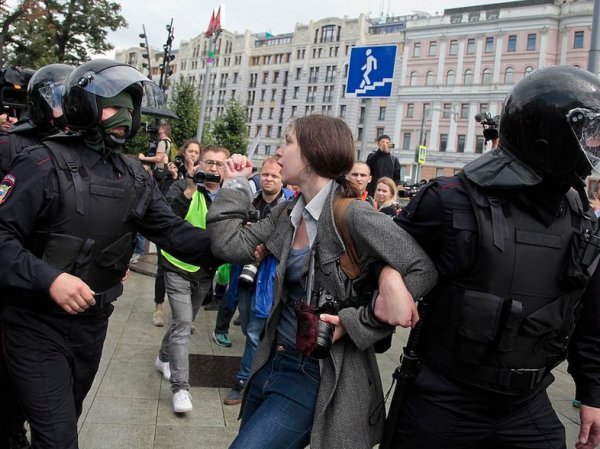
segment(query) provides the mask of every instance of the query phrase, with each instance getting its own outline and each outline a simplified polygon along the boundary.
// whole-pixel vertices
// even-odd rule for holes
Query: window
[[[421,44],[419,43],[415,43],[413,47],[413,57],[420,57],[421,53]]]
[[[263,76],[262,81],[263,84],[267,83],[269,73],[267,72],[263,72]]]
[[[360,109],[359,124],[360,124],[364,123],[365,113],[365,108],[363,105]]]
[[[490,69],[487,68],[483,70],[482,75],[481,83],[484,84],[491,84],[492,80],[492,73]]]
[[[296,69],[296,75],[295,79],[298,80],[300,80],[301,76],[302,69],[303,68],[299,67],[297,68]]]
[[[269,101],[274,101],[275,99],[277,90],[276,89],[272,89],[271,94],[271,100]]]
[[[339,117],[341,118],[345,118],[346,116],[346,111],[347,107],[346,105],[342,105],[340,106]]]
[[[440,134],[440,138],[439,151],[441,152],[445,152],[447,148],[448,138],[448,134]]]
[[[334,25],[328,25],[321,28],[321,36],[320,43],[324,43],[333,42],[335,38],[335,34],[336,26]]]
[[[260,121],[263,117],[263,108],[259,108],[258,117],[258,118]]]
[[[534,33],[530,33],[532,34],[528,34],[527,39],[527,45],[526,50],[529,51],[535,51],[536,49],[536,34]]]
[[[357,130],[357,140],[360,141],[362,140],[363,134],[363,128],[361,127],[360,126]]]
[[[451,86],[455,84],[455,74],[454,70],[448,70],[447,74],[446,75],[446,85]]]
[[[409,132],[403,134],[403,149],[410,149],[411,147],[411,133]]]
[[[433,71],[428,71],[426,75],[426,85],[428,86],[432,86],[434,83],[434,76]]]
[[[385,130],[384,131],[384,127],[377,127],[376,130],[376,138],[379,138],[379,136],[383,135]]]
[[[296,116],[297,108],[298,107],[294,105],[293,107],[292,105],[291,112],[291,116]]]
[[[266,136],[264,136],[268,138],[272,137],[272,131],[273,127],[272,125],[268,125],[266,131]]]
[[[467,137],[463,134],[459,134],[458,137],[457,152],[460,153],[464,153],[466,138]]]
[[[386,107],[380,107],[379,110],[379,115],[378,120],[382,121],[385,120],[386,111]]]
[[[506,84],[510,84],[514,83],[514,76],[515,72],[513,68],[511,67],[507,67],[504,74],[504,83]]]
[[[467,69],[464,73],[464,80],[463,84],[465,85],[469,85],[473,84],[473,72],[471,69]]]
[[[268,117],[271,121],[273,118],[274,108],[269,108],[269,115]],[[267,135],[270,136],[270,133]]]
[[[458,40],[452,40],[450,41],[449,50],[449,55],[457,55],[458,53]]]
[[[462,13],[451,14],[451,23],[453,24],[457,23],[461,23],[462,19]]]
[[[452,106],[451,103],[444,103],[442,106],[443,111],[442,118],[447,119],[451,117]]]
[[[406,114],[406,118],[413,118],[414,116],[414,103],[408,103],[407,106]]]
[[[412,72],[410,76],[409,86],[416,86],[417,84],[417,79],[418,77],[417,72]]]
[[[478,11],[474,12],[470,12],[468,17],[468,21],[471,22],[475,22],[479,21],[480,17],[480,12]]]
[[[467,39],[466,53],[469,54],[475,54],[476,47],[476,43],[475,38],[471,38]]]
[[[477,136],[476,137],[476,141],[475,152],[481,154],[485,149],[485,140],[484,136],[479,135]]]
[[[438,167],[435,171],[435,176],[436,178],[443,177],[444,175],[444,168]]]
[[[434,41],[429,43],[429,47],[428,56],[436,56],[437,54],[437,42]]]
[[[279,71],[275,71],[274,73],[273,71],[273,83],[277,83],[278,81],[279,75]]]
[[[265,155],[270,155],[271,153],[271,147],[273,147],[269,144],[265,145]]]
[[[517,36],[515,35],[509,35],[508,38],[507,48],[507,52],[514,52],[516,51],[517,41]]]
[[[266,90],[265,89],[261,89],[261,92],[260,101],[264,101],[265,99],[265,94]]]
[[[499,17],[499,10],[489,10],[491,11],[486,11],[486,19],[489,20],[497,20]]]
[[[489,109],[489,104],[487,103],[480,103],[479,108],[479,112],[481,112],[483,113],[488,111]]]
[[[298,97],[299,92],[300,88],[297,86],[294,87],[293,95],[293,99],[297,99]]]
[[[524,71],[524,75],[526,76],[533,71],[533,67],[529,66],[527,67],[526,67]]]
[[[494,38],[492,37],[486,37],[485,42],[484,52],[487,53],[492,53],[494,49]]]
[[[575,49],[584,47],[584,31],[575,31],[574,34],[574,41],[573,48]]]
[[[467,103],[461,103],[460,118],[463,119],[468,119],[469,115],[469,104]]]

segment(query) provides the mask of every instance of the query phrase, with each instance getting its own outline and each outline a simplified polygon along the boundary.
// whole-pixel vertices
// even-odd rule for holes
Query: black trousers
[[[37,313],[27,309],[7,305],[0,316],[4,334],[4,349],[10,374],[14,381],[23,411],[31,427],[31,443],[37,449],[77,449],[77,420],[82,410],[82,405],[97,372],[107,331],[108,319],[114,307],[110,304],[103,309],[89,314],[75,316],[46,313]]]
[[[566,449],[564,426],[559,420],[548,398],[545,388],[541,388],[526,397],[517,397],[497,394],[457,383],[424,366],[417,378],[411,387],[402,408],[400,423],[394,435],[394,448],[429,449]]]
[[[0,449],[9,449],[9,439],[16,434],[24,430],[25,417],[18,402],[14,387],[9,375],[6,361],[4,351],[0,350]],[[0,325],[0,335],[2,335],[2,329]]]

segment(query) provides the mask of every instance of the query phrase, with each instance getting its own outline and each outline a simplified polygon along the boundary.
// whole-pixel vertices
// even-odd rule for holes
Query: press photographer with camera
[[[357,198],[359,189],[345,177],[355,163],[352,132],[342,120],[322,115],[310,115],[293,120],[286,133],[285,140],[276,153],[284,182],[299,185],[302,193],[292,201],[275,206],[267,219],[246,226],[247,214],[252,198],[247,176],[251,173],[252,163],[243,156],[235,155],[227,161],[224,186],[208,214],[207,223],[213,251],[232,263],[244,264],[252,262],[256,245],[263,243],[277,262],[272,309],[256,353],[242,408],[240,432],[230,447],[235,449],[302,448],[309,444],[314,449],[337,447],[369,448],[378,443],[382,435],[385,412],[382,389],[373,344],[390,334],[394,328],[376,319],[373,309],[381,298],[376,301],[370,296],[354,307],[342,308],[337,316],[312,314],[315,327],[333,332],[333,343],[329,351],[323,348],[321,361],[304,349],[309,337],[299,319],[308,315],[308,308],[323,307],[315,300],[329,296],[340,302],[359,295],[358,286],[367,279],[372,263],[379,260],[390,266],[383,269],[381,276],[388,272],[401,272],[393,300],[405,313],[404,325],[415,324],[417,317],[413,297],[418,298],[434,286],[436,275],[432,263],[410,237],[385,216]],[[345,251],[351,242],[340,235],[341,227],[345,227],[355,249],[358,272],[346,274]]]
[[[165,280],[167,295],[171,309],[171,322],[162,340],[158,356],[155,362],[156,367],[171,384],[173,395],[173,408],[175,413],[185,413],[193,410],[189,388],[189,366],[188,347],[192,324],[205,296],[210,288],[215,272],[182,261],[161,249],[161,262]],[[194,226],[202,229],[206,229],[206,214],[218,191],[223,173],[225,160],[231,155],[226,148],[215,146],[207,146],[201,152],[199,141],[189,140],[184,144],[183,157],[186,170],[185,177],[173,183],[165,197],[175,214],[183,218]],[[200,153],[200,162],[198,168],[194,167]]]
[[[500,115],[493,116],[488,112],[480,112],[475,115],[475,120],[482,125],[483,129],[483,134],[485,139],[485,143],[492,141],[491,147],[492,151],[498,147],[499,139],[499,133],[498,131]]]

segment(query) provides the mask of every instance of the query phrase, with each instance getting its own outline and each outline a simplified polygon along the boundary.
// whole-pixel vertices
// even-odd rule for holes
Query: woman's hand
[[[177,179],[178,175],[178,170],[174,163],[173,162],[169,162],[167,165],[167,169],[173,179]]]
[[[234,179],[237,177],[242,176],[248,178],[252,174],[252,170],[253,166],[252,162],[242,155],[237,154],[233,154],[230,158],[225,161],[224,172],[223,180],[227,180]]]
[[[335,326],[333,337],[333,344],[346,334],[346,330],[341,321],[340,317],[336,315],[325,314],[321,314],[319,317],[320,320],[324,322],[329,323]]]
[[[416,305],[410,293],[406,287],[399,272],[387,265],[380,274],[379,279],[379,294],[375,301],[374,313],[378,320],[393,326],[410,327],[414,327],[419,319]]]

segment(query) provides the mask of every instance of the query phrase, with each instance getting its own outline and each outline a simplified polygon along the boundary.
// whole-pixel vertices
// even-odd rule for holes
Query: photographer
[[[192,324],[202,302],[212,283],[214,272],[181,261],[162,249],[162,268],[163,266],[167,294],[171,308],[171,323],[164,336],[155,364],[157,369],[162,372],[165,379],[170,380],[173,394],[173,408],[175,413],[185,413],[193,410],[189,388],[189,368],[188,347]],[[223,147],[209,146],[202,151],[198,170],[193,171],[193,165],[200,153],[200,143],[191,139],[184,146],[183,154],[187,170],[186,177],[173,183],[166,195],[166,199],[175,214],[183,218],[194,226],[205,229],[207,212],[219,189],[224,168],[224,162],[230,155],[229,151]]]
[[[482,125],[483,129],[483,134],[485,139],[485,143],[491,141],[491,149],[494,150],[498,147],[499,141],[499,133],[498,131],[500,115],[492,116],[489,112],[481,113],[482,112],[475,114],[475,120]]]
[[[362,201],[356,201],[358,190],[353,182],[345,178],[355,162],[352,132],[342,120],[324,115],[310,115],[294,120],[287,130],[284,141],[276,153],[284,182],[300,186],[301,193],[293,201],[277,205],[266,219],[247,225],[247,214],[252,198],[247,178],[253,165],[243,156],[235,154],[227,161],[224,186],[208,214],[207,221],[213,251],[232,263],[245,264],[253,262],[256,245],[263,243],[277,261],[272,308],[256,353],[242,407],[240,432],[232,444],[231,449],[302,448],[309,444],[314,449],[337,447],[370,448],[381,440],[385,414],[382,389],[373,344],[391,334],[393,328],[378,321],[372,311],[381,301],[365,302],[359,306],[340,309],[339,316],[311,314],[316,324],[320,321],[335,327],[331,349],[321,361],[299,347],[306,335],[298,311],[307,301],[316,299],[309,290],[333,292],[340,301],[356,295],[356,283],[366,276],[372,263],[380,259],[394,269],[384,268],[381,275],[400,272],[394,299],[389,304],[395,304],[405,312],[403,325],[416,323],[416,309],[412,297],[419,298],[435,284],[436,276],[432,263],[411,238],[390,220]],[[351,277],[341,266],[346,248],[334,219],[334,207],[341,201],[348,206],[343,217],[360,258],[360,273]]]

